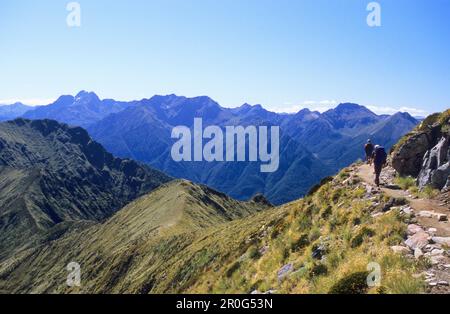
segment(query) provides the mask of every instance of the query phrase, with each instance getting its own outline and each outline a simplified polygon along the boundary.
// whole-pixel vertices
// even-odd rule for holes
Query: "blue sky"
[[[94,91],[101,97],[127,100],[172,93],[189,96],[208,95],[226,107],[233,107],[246,103],[259,103],[272,110],[292,112],[304,107],[323,110],[340,102],[350,101],[368,106],[378,112],[389,112],[404,108],[415,114],[441,111],[450,107],[450,0],[398,0],[380,1],[382,27],[370,28],[366,22],[368,1],[360,0],[129,0],[79,0],[81,7],[81,28],[69,28],[66,23],[68,0],[0,0],[0,102],[19,100],[34,104],[45,103],[63,94],[73,94],[82,89]]]

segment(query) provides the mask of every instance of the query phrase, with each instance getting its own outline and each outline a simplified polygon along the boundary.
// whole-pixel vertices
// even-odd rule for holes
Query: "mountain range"
[[[132,102],[120,102],[109,99],[101,100],[95,93],[82,91],[75,96],[62,96],[52,104],[36,108],[21,115],[27,119],[52,119],[72,125],[85,127],[91,136],[113,154],[119,157],[137,160],[177,178],[182,178],[210,186],[240,200],[247,200],[257,193],[264,194],[272,204],[282,204],[296,199],[306,194],[310,188],[324,177],[334,174],[340,169],[363,157],[363,146],[369,137],[375,142],[388,148],[417,125],[418,121],[407,113],[398,113],[392,116],[377,115],[366,108],[357,104],[345,103],[323,113],[306,109],[302,110],[296,114],[281,114],[268,111],[261,106],[245,104],[238,108],[224,108],[207,96],[190,98],[173,95],[159,96]],[[202,117],[204,126],[216,125],[222,128],[229,125],[280,126],[280,167],[276,173],[260,173],[259,163],[249,162],[174,162],[170,154],[171,148],[175,140],[171,138],[171,132],[174,127],[181,125],[192,128],[195,117]]]
[[[414,275],[423,269],[424,263],[397,253],[393,250],[403,243],[409,216],[404,216],[400,209],[405,199],[390,198],[364,181],[358,174],[358,164],[342,169],[337,176],[324,179],[306,197],[281,206],[273,206],[262,194],[245,201],[240,201],[209,187],[184,180],[175,179],[135,161],[112,156],[83,129],[50,120],[18,119],[0,124],[0,293],[336,293],[422,293],[424,280]],[[380,287],[368,287],[367,264],[376,262],[383,270],[383,281]],[[67,266],[74,263],[81,266],[81,286],[69,286],[66,281],[70,273]],[[342,133],[356,127],[359,119],[352,119]],[[346,104],[338,109],[353,106]]]
[[[27,112],[34,109],[33,107],[25,105],[19,102],[11,105],[0,105],[0,122],[14,119],[21,116]]]
[[[115,158],[89,137],[88,133],[79,127],[70,127],[52,120],[34,120],[19,119],[0,124],[0,293],[132,293],[136,294],[169,293],[366,293],[422,293],[421,279],[412,275],[421,266],[391,250],[389,246],[401,244],[406,227],[404,219],[394,207],[389,211],[395,202],[370,187],[359,178],[355,166],[342,170],[336,177],[325,180],[307,197],[275,208],[261,194],[243,203],[209,187],[184,180],[174,180],[157,171],[130,160]],[[377,262],[384,271],[382,287],[367,287],[367,264]],[[74,263],[81,267],[80,286],[66,283]]]

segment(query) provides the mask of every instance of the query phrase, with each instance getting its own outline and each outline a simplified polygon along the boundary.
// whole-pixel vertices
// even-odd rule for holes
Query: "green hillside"
[[[371,215],[385,208],[389,199],[381,194],[371,194],[355,175],[353,169],[346,169],[312,195],[282,207],[273,208],[253,202],[242,203],[234,201],[223,195],[185,181],[176,181],[162,187],[130,204],[106,221],[78,230],[34,250],[22,253],[0,265],[0,292],[55,293],[249,293],[253,291],[285,293],[328,293],[341,280],[360,274],[366,272],[368,263],[375,262],[381,264],[383,275],[382,286],[369,290],[363,287],[360,292],[412,293],[422,291],[421,279],[413,279],[412,274],[421,266],[393,252],[389,247],[403,242],[406,227],[397,207],[376,219]],[[66,265],[72,261],[79,262],[82,270],[82,288],[70,288],[65,285]],[[280,279],[280,272],[283,268],[289,271]]]
[[[131,201],[170,180],[166,175],[130,160],[116,158],[104,150],[102,146],[91,139],[86,131],[81,128],[75,128],[50,120],[32,121],[19,119],[0,124],[0,261],[9,256],[12,252],[32,247],[48,238],[58,237],[73,224],[83,221],[102,221]]]
[[[272,209],[262,213],[258,212],[271,207],[264,202],[259,201],[239,202],[203,186],[198,186],[186,181],[174,181],[131,203],[105,222],[75,229],[64,237],[33,250],[22,252],[0,265],[0,292],[86,292],[93,293],[126,292],[137,293],[182,291],[190,287],[192,282],[196,280],[207,265],[213,260],[223,259],[234,252],[234,246],[257,230],[267,218],[273,216]],[[65,284],[66,272],[65,266],[72,261],[80,262],[87,284],[80,290],[71,291]],[[242,219],[250,215],[257,215],[247,220]]]

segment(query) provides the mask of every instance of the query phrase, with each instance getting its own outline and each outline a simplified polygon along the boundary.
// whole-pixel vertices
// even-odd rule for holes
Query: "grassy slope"
[[[267,228],[267,236],[256,237],[245,258],[230,260],[215,271],[207,271],[187,292],[246,293],[256,290],[262,292],[274,290],[278,293],[328,293],[337,282],[353,274],[367,271],[368,263],[375,262],[381,264],[382,274],[381,288],[372,288],[369,292],[376,293],[412,293],[421,292],[423,288],[422,281],[411,276],[423,267],[392,252],[390,246],[400,244],[405,235],[405,224],[400,216],[399,211],[395,209],[377,218],[371,217],[371,212],[383,207],[387,200],[383,194],[371,199],[365,197],[366,190],[356,177],[351,177],[351,172],[347,169],[342,172],[331,182],[324,185],[314,195],[288,205],[281,211],[287,216],[271,228]],[[282,280],[277,277],[278,271],[286,264],[293,264],[293,272]],[[326,249],[326,258],[322,260],[313,259],[312,252],[321,245]],[[269,250],[262,256],[254,252],[267,245]]]
[[[226,233],[233,238],[241,239],[239,233],[229,231],[234,221],[255,213],[267,207],[258,203],[250,202],[238,202],[206,187],[195,185],[186,181],[174,181],[131,203],[104,223],[81,227],[60,239],[49,243],[35,250],[26,251],[0,265],[0,292],[68,292],[65,282],[67,274],[65,268],[68,263],[75,261],[81,264],[86,284],[80,292],[131,292],[135,293],[156,292],[168,292],[181,290],[198,276],[204,264],[214,257],[231,249],[222,247],[222,234]],[[243,232],[250,233],[253,229],[250,225]],[[204,244],[208,247],[207,252],[203,248]],[[252,224],[254,220],[249,220],[247,224]]]
[[[396,209],[374,219],[370,213],[380,209],[388,200],[382,195],[367,197],[365,188],[350,170],[346,169],[311,196],[284,206],[264,210],[257,204],[236,202],[218,193],[212,195],[210,190],[182,181],[167,185],[127,206],[105,223],[80,229],[35,251],[26,252],[0,265],[0,292],[14,292],[163,293],[192,292],[197,293],[248,293],[256,289],[260,291],[275,290],[279,293],[328,293],[335,283],[349,275],[365,271],[369,262],[379,262],[383,273],[382,288],[374,288],[368,292],[406,293],[422,291],[422,280],[411,277],[421,266],[391,251],[390,246],[400,244],[405,235],[405,224]],[[82,288],[69,289],[65,284],[67,273],[65,266],[72,261],[80,262],[82,269]],[[278,280],[277,273],[282,266],[292,262],[295,271],[282,280]],[[312,258],[311,253],[318,245],[324,245],[326,258],[322,260]],[[266,254],[261,255],[258,251],[267,246]]]

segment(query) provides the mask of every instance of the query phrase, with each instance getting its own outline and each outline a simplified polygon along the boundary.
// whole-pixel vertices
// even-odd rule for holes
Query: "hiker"
[[[382,169],[385,165],[387,160],[387,155],[385,150],[384,147],[380,146],[381,145],[376,145],[373,152],[372,156],[373,164],[374,162],[375,178],[375,183],[378,187],[380,184],[380,176]]]
[[[372,163],[372,156],[374,148],[374,147],[370,139],[369,139],[366,144],[364,148],[365,150],[366,156],[366,160],[369,165],[373,164]]]

